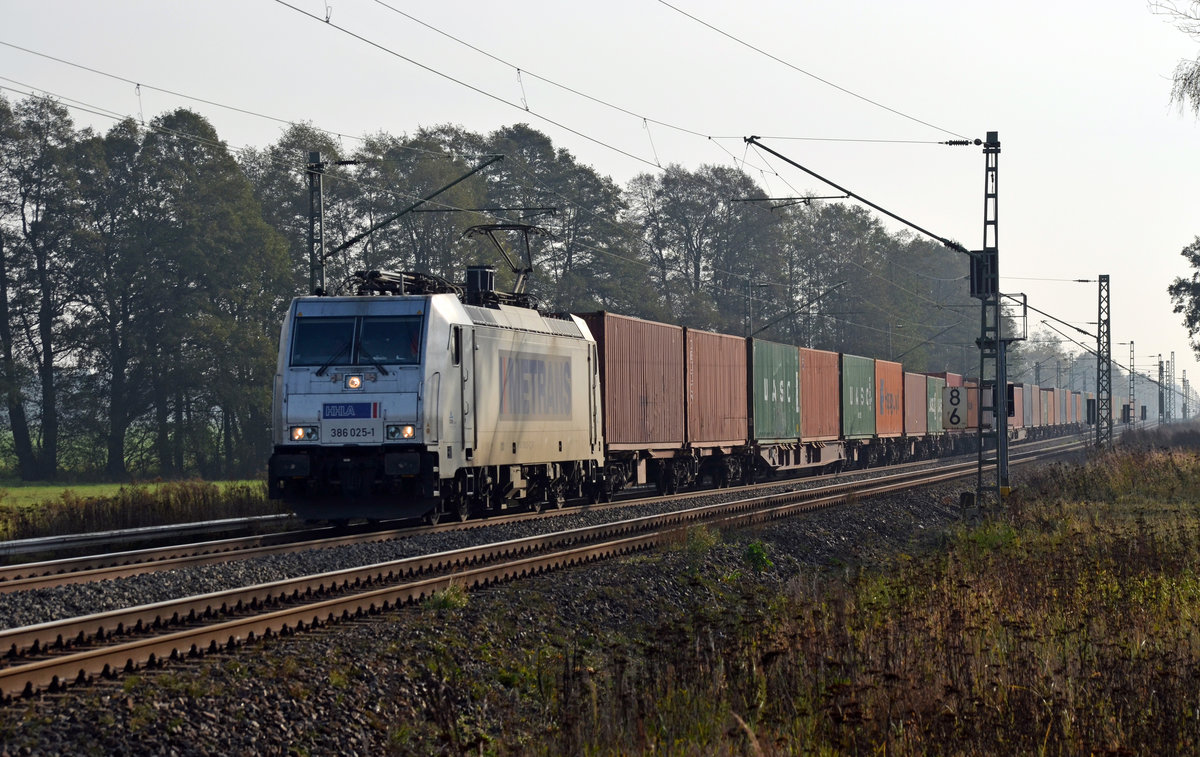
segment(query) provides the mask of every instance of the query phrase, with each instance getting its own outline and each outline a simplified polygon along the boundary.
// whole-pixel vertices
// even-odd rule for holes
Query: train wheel
[[[453,503],[453,512],[460,522],[466,522],[470,517],[471,511],[469,500],[464,497],[460,497]]]
[[[432,526],[437,525],[443,513],[439,507],[436,507],[429,511],[424,517],[426,524]]]

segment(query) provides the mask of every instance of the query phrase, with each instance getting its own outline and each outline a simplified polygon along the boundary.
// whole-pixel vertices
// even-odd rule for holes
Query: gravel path
[[[689,569],[689,551],[679,548],[542,576],[473,594],[464,608],[449,609],[412,608],[303,635],[271,640],[246,649],[55,696],[45,696],[0,710],[0,754],[345,754],[522,753],[520,734],[544,731],[546,714],[510,691],[510,677],[528,675],[529,671],[495,669],[490,660],[516,658],[541,644],[570,646],[612,633],[635,634],[654,625],[663,611],[695,605],[697,587],[679,577]],[[878,497],[809,514],[748,533],[727,534],[704,557],[704,572],[728,576],[745,569],[745,540],[762,540],[771,555],[770,581],[785,582],[833,567],[875,563],[898,553],[937,545],[947,527],[960,521],[959,494],[964,484],[929,487],[919,492]],[[345,555],[331,550],[305,559],[341,565]],[[384,560],[395,550],[419,549],[404,543],[372,546]],[[447,741],[446,733],[473,733],[472,743]],[[461,535],[431,537],[452,540]]]

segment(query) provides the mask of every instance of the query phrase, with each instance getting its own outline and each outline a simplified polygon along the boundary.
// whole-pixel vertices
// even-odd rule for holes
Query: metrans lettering
[[[572,405],[571,398],[571,367],[569,358],[563,357],[531,355],[501,351],[500,356],[500,418],[570,418]]]

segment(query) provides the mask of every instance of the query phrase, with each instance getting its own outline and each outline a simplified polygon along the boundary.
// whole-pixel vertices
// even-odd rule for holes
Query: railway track
[[[974,461],[936,469],[900,471],[866,481],[838,483],[812,489],[786,491],[605,524],[275,582],[36,625],[0,632],[0,649],[7,653],[0,675],[0,698],[6,701],[118,674],[175,659],[228,649],[257,639],[319,627],[338,620],[382,612],[419,601],[456,584],[468,589],[662,546],[680,538],[680,531],[701,523],[724,529],[749,526],[846,501],[847,496],[863,497],[965,477],[975,471]],[[1080,446],[1059,444],[1050,454],[1060,454]]]
[[[377,529],[344,531],[328,527],[217,540],[0,566],[0,595],[18,591],[122,578],[167,570],[219,564],[269,555],[407,538],[425,534],[487,526],[533,518],[576,513],[585,509],[595,512],[651,502],[686,501],[697,496],[698,492],[686,492],[673,496],[654,498],[637,497],[605,504],[571,507],[539,514],[525,511],[468,522],[447,522],[433,526],[402,525]],[[883,469],[871,469],[854,473],[861,476],[886,475],[890,472],[929,467],[929,460]],[[754,492],[789,485],[789,481],[772,481],[754,485],[723,490],[727,492]],[[1067,445],[1064,449],[1075,449],[1076,441],[1057,439],[1031,446],[1030,450],[1054,449]],[[798,479],[794,482],[807,487],[838,479],[837,475]]]

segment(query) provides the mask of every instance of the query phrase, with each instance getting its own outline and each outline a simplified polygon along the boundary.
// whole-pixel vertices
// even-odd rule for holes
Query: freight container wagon
[[[926,402],[927,414],[927,433],[931,436],[938,436],[944,434],[943,421],[943,398],[946,385],[946,379],[931,375],[926,375],[926,386],[927,398]]]
[[[797,440],[801,437],[800,416],[799,353],[797,347],[756,339],[749,339],[751,375],[750,382],[752,439],[760,444],[773,443],[785,440]]]
[[[625,486],[656,483],[662,491],[678,485],[671,477],[672,460],[684,451],[686,437],[684,328],[605,312],[581,314],[597,344],[602,389],[603,425],[606,456],[604,483],[608,492],[618,491]]]
[[[818,442],[835,441],[839,439],[841,428],[841,402],[839,362],[839,353],[806,348],[799,348],[800,358],[800,391],[801,439],[805,442]]]
[[[1031,417],[1029,423],[1031,427],[1040,429],[1045,426],[1043,412],[1044,408],[1042,400],[1043,393],[1041,389],[1037,384],[1029,385],[1028,400]]]
[[[874,361],[876,390],[875,397],[875,435],[880,438],[894,438],[902,436],[904,432],[904,373],[902,365],[896,362],[877,359]]]
[[[622,315],[601,312],[581,315],[597,343],[603,394],[604,439],[609,450],[672,450],[682,448],[685,442],[684,352],[684,328],[677,326],[647,321]]]
[[[1009,383],[1008,423],[1008,427],[1012,429],[1024,429],[1025,425],[1025,416],[1024,389],[1023,385]]]
[[[1014,384],[1014,397],[1018,392],[1021,396],[1021,424],[1023,428],[1028,429],[1034,427],[1033,416],[1034,403],[1031,401],[1034,396],[1032,386],[1028,384]]]
[[[685,329],[686,359],[686,374],[687,442],[694,449],[703,449],[743,447],[747,444],[749,426],[747,396],[747,362],[745,338],[711,332]]]
[[[812,401],[809,405],[820,436],[828,436],[821,433],[820,422],[826,422],[833,440],[811,441],[805,437],[804,402],[805,387],[802,380],[801,350],[793,346],[753,339],[749,339],[752,441],[758,456],[757,468],[749,470],[752,478],[758,468],[779,471],[836,466],[843,458],[843,446],[836,443],[838,422],[837,403],[837,354],[808,352],[809,382],[807,389]],[[822,400],[822,393],[836,398],[832,403]]]
[[[977,434],[979,430],[979,382],[976,380],[968,380],[964,379],[962,386],[966,394],[966,432],[970,434]]]
[[[848,441],[852,440],[869,439],[875,436],[875,371],[873,359],[854,355],[841,354],[841,394],[842,438]]]
[[[918,439],[925,436],[928,430],[927,395],[927,378],[924,374],[904,372],[904,434],[911,439]]]
[[[667,492],[707,477],[716,487],[745,480],[754,469],[755,461],[749,442],[748,368],[746,338],[692,329],[685,329],[686,370],[687,454],[677,454],[665,474]]]

